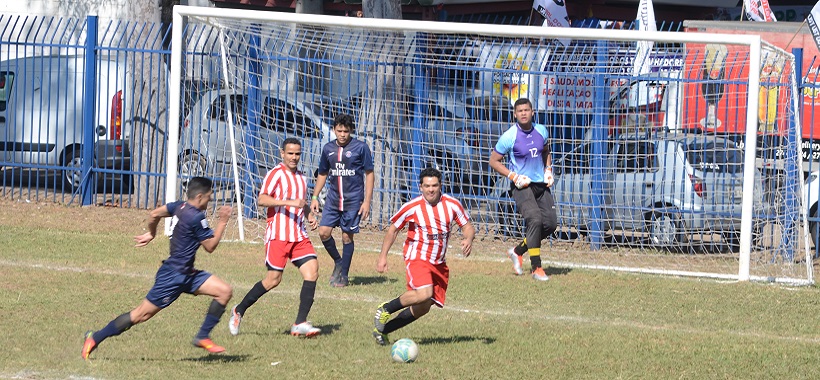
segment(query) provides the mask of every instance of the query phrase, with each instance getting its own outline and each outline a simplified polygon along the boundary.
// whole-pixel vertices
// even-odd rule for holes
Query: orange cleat
[[[87,331],[85,335],[85,341],[82,350],[82,359],[89,360],[90,354],[96,349],[97,345],[93,338],[93,331]]]
[[[199,339],[195,338],[192,343],[194,346],[199,347],[204,349],[210,353],[215,354],[221,353],[225,351],[225,348],[217,345],[209,338]]]

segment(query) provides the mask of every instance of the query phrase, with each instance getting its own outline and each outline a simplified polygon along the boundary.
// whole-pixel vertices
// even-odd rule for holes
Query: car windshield
[[[714,172],[735,174],[741,172],[743,167],[743,152],[736,148],[735,144],[729,141],[723,140],[698,140],[691,141],[686,144],[682,144],[686,158],[695,169],[706,172]]]
[[[466,111],[471,119],[482,121],[491,121],[508,123],[513,121],[513,110],[507,98],[481,97],[467,99],[466,106]]]

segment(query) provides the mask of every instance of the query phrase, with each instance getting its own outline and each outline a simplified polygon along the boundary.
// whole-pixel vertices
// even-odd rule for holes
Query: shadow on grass
[[[360,276],[350,278],[349,283],[351,285],[370,285],[375,284],[394,283],[398,281],[393,278],[388,278],[384,276],[368,276],[364,277]]]
[[[201,357],[180,359],[182,361],[192,362],[213,363],[225,363],[244,362],[248,360],[251,356],[246,354],[244,355],[238,355],[216,354],[210,354]]]
[[[341,324],[328,324],[326,325],[314,325],[314,327],[318,328],[321,330],[320,335],[331,335],[335,332],[341,329]],[[282,333],[286,335],[290,335],[290,328],[286,329]]]
[[[572,270],[571,268],[561,268],[551,267],[547,267],[543,269],[545,269],[545,273],[550,276],[557,275],[565,275],[569,274]]]
[[[484,344],[491,344],[495,342],[497,338],[487,337],[483,337],[467,336],[455,335],[457,336],[447,337],[424,338],[418,340],[417,344],[421,345],[442,344],[450,344],[466,342],[478,341]]]

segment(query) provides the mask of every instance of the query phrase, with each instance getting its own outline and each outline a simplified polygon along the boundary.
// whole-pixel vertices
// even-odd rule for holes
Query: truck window
[[[631,141],[620,144],[616,157],[616,171],[627,173],[652,171],[655,167],[655,158],[656,156],[654,143],[647,141]]]
[[[731,173],[735,174],[743,171],[743,152],[736,147],[734,143],[726,140],[714,140],[710,139],[706,140],[699,139],[682,145],[685,156],[690,165],[697,170],[708,172]]]
[[[226,100],[227,96],[224,95],[220,96],[212,103],[209,117],[211,119],[216,119],[220,121],[227,121],[228,109]],[[234,116],[236,118],[240,118],[244,117],[245,111],[246,96],[242,95],[230,95],[231,103],[231,107],[230,111]]]
[[[13,85],[14,73],[10,72],[0,72],[0,111],[5,111],[7,106],[8,97],[11,93],[12,85]]]

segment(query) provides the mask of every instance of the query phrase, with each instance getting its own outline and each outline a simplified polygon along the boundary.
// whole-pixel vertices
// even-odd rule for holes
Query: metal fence
[[[5,136],[0,135],[0,168],[0,194],[7,197],[36,201],[47,200],[74,205],[120,205],[126,207],[151,208],[165,201],[165,168],[168,120],[168,90],[170,28],[158,24],[112,21],[100,24],[94,15],[82,20],[65,18],[0,15],[0,122],[6,122]],[[815,61],[799,69],[798,87],[803,95],[802,125],[813,126],[815,94],[820,94],[820,62]],[[816,141],[804,135],[803,154],[805,172],[817,171],[820,148],[813,150]],[[191,82],[181,101],[185,110],[195,102],[199,94],[211,89],[211,84]],[[630,22],[609,24],[609,29],[633,28]],[[810,210],[809,221],[820,226],[816,207]],[[679,30],[679,24],[664,24],[661,30]],[[452,21],[471,22],[478,20],[486,23],[490,18],[473,18]],[[820,189],[808,188],[809,199],[815,198]],[[527,20],[509,20],[502,18],[503,23],[522,24]]]

